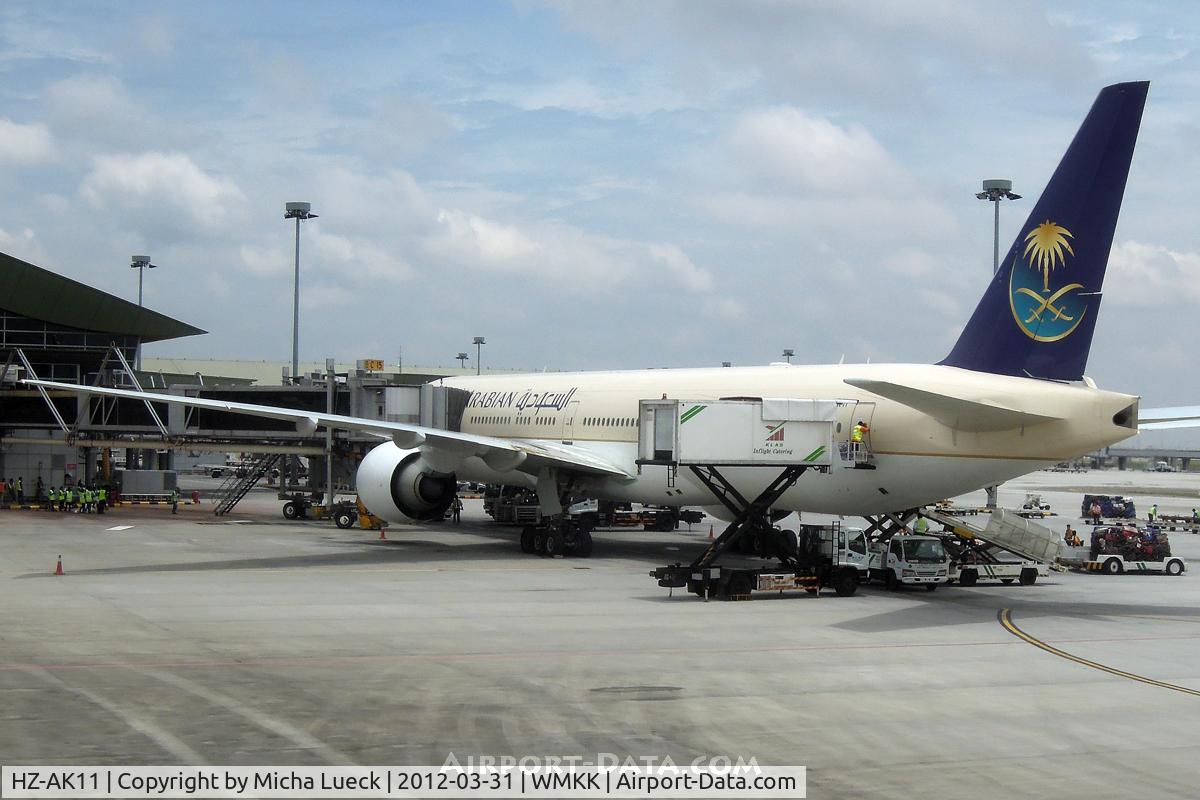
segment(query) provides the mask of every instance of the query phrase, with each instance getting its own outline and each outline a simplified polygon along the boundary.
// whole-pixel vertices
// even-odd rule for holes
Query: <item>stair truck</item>
[[[986,528],[977,529],[936,511],[921,510],[922,515],[944,526],[943,540],[950,557],[949,580],[965,587],[974,586],[979,580],[996,580],[1006,584],[1018,582],[1022,585],[1033,585],[1038,578],[1049,574],[1049,565],[1054,564],[1060,555],[1062,543],[1059,537],[1048,528],[1026,518],[1022,512],[998,508],[993,510]]]

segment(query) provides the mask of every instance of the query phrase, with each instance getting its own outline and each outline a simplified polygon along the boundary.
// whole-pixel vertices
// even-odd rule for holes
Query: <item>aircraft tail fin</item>
[[[1111,85],[1101,90],[1092,107],[949,355],[940,364],[984,372],[1058,380],[1079,380],[1084,374],[1100,303],[1104,275],[1149,84],[1143,81]]]

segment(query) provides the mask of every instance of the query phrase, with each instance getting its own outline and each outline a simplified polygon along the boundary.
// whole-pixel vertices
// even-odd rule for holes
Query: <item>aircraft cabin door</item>
[[[876,405],[874,401],[848,401],[839,404],[834,438],[838,445],[839,453],[843,461],[849,462],[854,460],[851,453],[851,438],[853,426],[861,419],[870,429]],[[863,439],[867,452],[871,452],[871,431],[868,430]]]
[[[579,401],[571,401],[563,411],[563,415],[561,435],[561,441],[565,444],[573,444],[575,436],[576,426],[577,422],[582,423],[582,420],[575,420],[579,409]]]

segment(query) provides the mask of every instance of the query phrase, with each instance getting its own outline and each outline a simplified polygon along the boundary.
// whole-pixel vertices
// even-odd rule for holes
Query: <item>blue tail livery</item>
[[[1103,279],[1147,93],[1149,82],[1132,82],[1110,85],[1101,91],[952,350],[940,364],[990,373],[1069,381],[1083,377],[1099,309]]]

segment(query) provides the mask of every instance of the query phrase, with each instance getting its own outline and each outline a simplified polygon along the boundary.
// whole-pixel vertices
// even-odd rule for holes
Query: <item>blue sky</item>
[[[149,354],[285,360],[290,355],[291,229],[281,216],[285,200],[309,200],[320,217],[303,230],[302,357],[395,358],[402,347],[406,364],[446,364],[477,335],[486,335],[488,363],[509,367],[573,369],[766,363],[793,347],[803,361],[933,361],[946,354],[990,277],[991,209],[972,197],[982,178],[1008,177],[1027,198],[1002,208],[1002,246],[1007,247],[1100,87],[1119,80],[1150,79],[1151,93],[1114,248],[1089,372],[1103,386],[1141,393],[1153,404],[1196,403],[1193,344],[1200,332],[1200,231],[1189,177],[1200,171],[1200,15],[1191,4],[886,2],[720,3],[600,3],[4,3],[0,16],[0,249],[130,298],[137,292],[128,256],[148,252],[162,268],[147,275],[146,304],[211,331],[208,336],[151,346]]]

